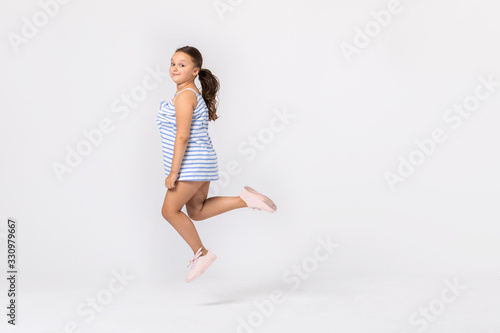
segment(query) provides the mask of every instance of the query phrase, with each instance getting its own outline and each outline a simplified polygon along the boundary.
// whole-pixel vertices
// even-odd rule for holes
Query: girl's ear
[[[199,74],[200,70],[200,68],[196,68],[194,74],[192,75],[197,76]]]

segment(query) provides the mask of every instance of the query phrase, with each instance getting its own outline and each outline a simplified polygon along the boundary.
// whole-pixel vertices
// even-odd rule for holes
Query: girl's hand
[[[172,172],[167,176],[167,177],[165,181],[165,185],[168,189],[172,189],[175,187],[175,183],[178,177],[178,173]]]

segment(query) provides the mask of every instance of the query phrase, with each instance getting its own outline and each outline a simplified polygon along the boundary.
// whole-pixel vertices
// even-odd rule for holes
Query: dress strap
[[[186,88],[176,93],[174,96],[186,90],[193,90],[191,91],[195,92],[196,95],[198,95],[198,94],[194,89],[190,88]]]

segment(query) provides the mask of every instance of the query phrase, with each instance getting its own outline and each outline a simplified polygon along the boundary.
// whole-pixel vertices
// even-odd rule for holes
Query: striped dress
[[[201,94],[196,93],[193,89],[188,88],[181,91],[189,89],[193,91],[197,94],[198,104],[194,110],[190,130],[190,134],[184,157],[182,161],[177,180],[200,181],[214,181],[219,179],[218,168],[218,159],[208,132],[208,108]],[[175,112],[175,107],[172,103],[174,98],[180,91],[168,102],[165,100],[160,103],[159,111],[156,120],[160,132],[162,144],[163,158],[165,174],[168,176],[170,172],[174,149],[174,145],[177,127]]]

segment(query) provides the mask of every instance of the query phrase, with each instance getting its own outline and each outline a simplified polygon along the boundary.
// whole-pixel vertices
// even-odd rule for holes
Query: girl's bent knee
[[[188,210],[187,209],[187,214],[191,220],[196,221],[200,221],[204,219],[200,213],[200,211],[190,210],[192,209]]]
[[[173,221],[172,220],[173,215],[174,215],[172,211],[168,210],[169,209],[162,208],[161,212],[164,219],[168,221],[169,222]]]
[[[190,216],[191,220],[196,221],[200,221],[204,219],[200,216],[198,215],[190,215],[189,218]]]

